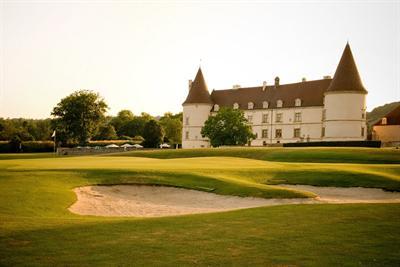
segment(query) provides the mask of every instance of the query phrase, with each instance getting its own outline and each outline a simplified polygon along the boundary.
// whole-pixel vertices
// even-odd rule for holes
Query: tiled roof
[[[387,121],[386,125],[400,125],[400,105],[398,105],[398,106],[388,113],[387,115],[383,116],[384,119],[385,117]],[[382,117],[375,125],[385,125],[383,124],[382,123]]]
[[[327,91],[355,91],[359,92],[368,93],[367,92],[363,85],[352,54],[349,44],[347,43],[337,68],[331,84]]]
[[[254,102],[254,109],[259,109],[263,108],[263,102],[266,101],[269,103],[269,108],[275,108],[278,100],[283,100],[283,108],[288,107],[294,107],[297,97],[301,100],[301,107],[316,106],[323,106],[324,93],[331,83],[332,79],[321,79],[323,80],[318,80],[287,84],[276,86],[267,86],[263,92],[263,86],[245,88],[222,90],[216,90],[211,93],[211,98],[213,102],[221,107],[233,107],[233,103],[238,103],[240,109],[248,110],[248,102]]]
[[[200,67],[193,82],[189,91],[189,93],[186,99],[183,103],[184,104],[195,104],[199,103],[212,104],[212,103],[203,74],[202,73],[201,69]]]

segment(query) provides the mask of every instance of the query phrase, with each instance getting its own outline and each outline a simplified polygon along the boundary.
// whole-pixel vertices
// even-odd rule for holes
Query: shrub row
[[[381,141],[323,141],[319,142],[310,142],[290,143],[286,143],[282,145],[285,147],[371,147],[380,148],[381,146]]]
[[[13,148],[11,144],[7,141],[1,141],[0,144],[0,153],[10,153],[23,152],[27,153],[40,152],[52,152],[54,149],[54,143],[51,141],[22,141],[21,145],[21,149],[17,148],[17,149]]]

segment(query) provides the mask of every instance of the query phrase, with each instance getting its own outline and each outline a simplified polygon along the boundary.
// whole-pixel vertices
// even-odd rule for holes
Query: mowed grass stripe
[[[353,148],[337,147],[289,148],[271,148],[267,147],[263,148],[241,147],[223,148],[182,149],[176,150],[172,149],[156,150],[150,150],[146,151],[140,150],[128,152],[110,154],[105,156],[147,157],[152,158],[168,159],[173,158],[206,157],[216,156],[217,157],[237,157],[269,161],[292,162],[304,162],[327,163],[352,163],[375,164],[400,164],[400,149],[390,148]]]

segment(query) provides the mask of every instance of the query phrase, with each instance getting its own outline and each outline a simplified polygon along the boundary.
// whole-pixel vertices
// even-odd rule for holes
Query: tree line
[[[98,94],[92,91],[86,90],[79,90],[64,98],[54,107],[51,113],[52,118],[35,120],[33,119],[10,119],[0,118],[0,140],[7,141],[17,139],[23,141],[39,141],[52,140],[52,134],[55,129],[56,133],[56,140],[59,145],[84,145],[93,140],[136,140],[143,141],[144,147],[155,147],[164,142],[174,145],[181,144],[182,128],[182,113],[174,114],[168,112],[159,117],[154,117],[147,113],[143,112],[139,115],[135,115],[131,110],[122,110],[115,116],[106,116],[108,106],[103,98]]]

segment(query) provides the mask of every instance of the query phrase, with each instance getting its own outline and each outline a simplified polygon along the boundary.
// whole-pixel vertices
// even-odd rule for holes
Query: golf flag
[[[54,138],[56,135],[56,131],[54,130],[51,137]]]

